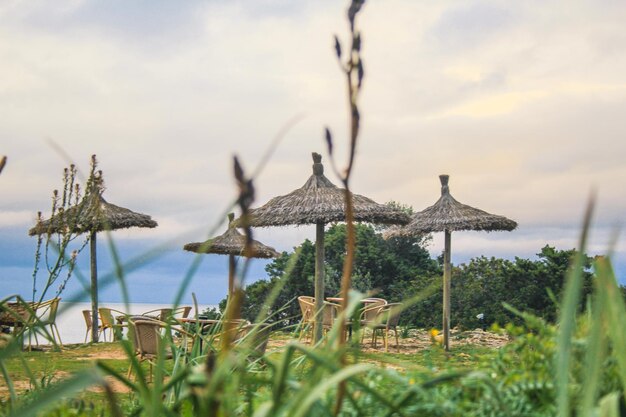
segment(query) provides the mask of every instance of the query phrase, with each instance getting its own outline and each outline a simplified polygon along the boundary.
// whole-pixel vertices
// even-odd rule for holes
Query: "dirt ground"
[[[433,337],[429,330],[421,329],[415,329],[410,331],[408,337],[398,337],[398,348],[396,348],[396,342],[394,333],[390,331],[389,346],[389,352],[394,353],[411,354],[415,354],[436,344],[441,344],[441,335]],[[501,347],[508,343],[509,337],[504,334],[498,334],[480,329],[465,331],[461,331],[457,329],[451,330],[450,345],[452,347],[460,345],[471,345],[482,346],[496,349]],[[384,352],[384,346],[382,337],[378,334],[376,348],[372,344],[371,333],[368,332],[361,345],[362,350],[369,353]],[[268,347],[269,350],[275,350],[285,345],[294,339],[284,338],[270,340]]]
[[[395,336],[391,332],[389,343],[389,353],[414,354],[441,342],[440,335],[434,337],[429,330],[411,330],[407,337],[398,337],[399,346],[396,348]],[[508,336],[485,331],[481,329],[476,329],[469,331],[452,330],[450,342],[451,347],[462,345],[469,345],[482,346],[496,349],[505,345],[509,340]],[[83,352],[77,356],[75,360],[86,361],[101,359],[125,360],[126,355],[118,344],[102,344],[96,352]],[[384,343],[379,335],[376,348],[371,344],[371,333],[367,333],[361,346],[363,351],[369,353],[384,353]],[[268,351],[274,351],[279,350],[288,343],[295,340],[286,334],[273,337],[268,344]],[[115,379],[107,377],[110,386],[114,392],[128,392],[128,388]],[[23,392],[29,388],[29,381],[13,381],[18,392]],[[0,399],[9,394],[5,383],[1,380],[0,387]],[[66,375],[63,371],[56,371],[54,377],[62,380]],[[89,391],[103,391],[101,387],[93,387]],[[68,350],[79,348],[79,344],[74,346],[67,346]]]

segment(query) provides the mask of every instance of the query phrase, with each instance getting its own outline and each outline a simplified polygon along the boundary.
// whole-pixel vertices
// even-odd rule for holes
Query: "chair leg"
[[[392,329],[394,330],[396,342],[396,347],[398,352],[400,351],[399,346],[399,342],[397,328]]]
[[[384,331],[383,329],[383,342],[385,342],[385,352],[389,351],[389,329],[385,329]]]
[[[62,349],[63,346],[61,338],[60,333],[57,326],[56,327],[56,323],[52,323],[50,326],[51,332],[55,341]],[[55,335],[55,330],[56,332],[56,338]],[[58,340],[57,342],[57,338],[58,336]]]

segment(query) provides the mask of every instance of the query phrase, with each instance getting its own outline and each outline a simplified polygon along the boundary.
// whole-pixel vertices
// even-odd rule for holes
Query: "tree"
[[[535,261],[516,257],[514,261],[482,257],[472,259],[467,265],[463,264],[453,270],[453,292],[455,296],[452,301],[454,312],[452,322],[466,328],[478,327],[484,324],[496,323],[503,325],[510,322],[521,323],[521,319],[504,307],[504,302],[519,310],[539,316],[550,322],[555,322],[557,317],[557,309],[565,280],[571,261],[576,254],[575,250],[558,250],[550,246],[544,246]],[[591,258],[584,254],[583,299],[580,304],[580,309],[584,308],[584,299],[592,290]],[[484,314],[483,321],[477,318],[478,314]]]
[[[370,292],[386,298],[390,301],[401,301],[407,297],[407,289],[411,289],[413,281],[440,274],[439,264],[430,258],[425,246],[431,237],[413,238],[394,238],[387,241],[370,225],[361,224],[356,226],[357,243],[353,276],[353,287],[363,292]],[[270,279],[258,281],[246,287],[246,298],[242,307],[242,316],[253,321],[265,305],[265,300],[276,285],[284,285],[270,313],[285,307],[274,319],[285,325],[298,323],[300,316],[299,306],[295,300],[299,295],[312,295],[315,259],[315,249],[312,241],[306,240],[291,253],[285,252],[265,268]],[[325,262],[325,297],[338,295],[345,252],[346,224],[333,224],[326,233],[325,244],[326,257]],[[298,256],[291,271],[286,268],[292,256]]]

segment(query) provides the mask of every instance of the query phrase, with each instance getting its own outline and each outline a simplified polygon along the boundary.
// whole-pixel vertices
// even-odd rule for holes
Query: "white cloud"
[[[153,215],[160,225],[156,230],[116,232],[118,240],[168,239],[190,230],[203,231],[189,240],[200,240],[233,198],[232,155],[237,152],[249,173],[282,127],[296,115],[304,115],[286,135],[256,183],[258,204],[301,186],[310,174],[311,151],[325,152],[322,131],[326,124],[333,130],[339,166],[346,160],[347,118],[344,79],[334,57],[332,35],[337,32],[347,50],[345,4],[328,1],[295,6],[288,2],[266,2],[257,7],[244,2],[185,3],[173,11],[160,2],[133,25],[126,24],[143,11],[138,3],[124,13],[110,5],[71,0],[52,6],[45,2],[7,1],[0,6],[0,109],[0,152],[10,159],[0,178],[2,227],[29,224],[28,213],[47,210],[51,190],[60,185],[61,171],[67,161],[45,143],[50,137],[85,171],[91,154],[96,153],[104,170],[109,202]],[[581,2],[576,7],[560,3],[417,2],[394,0],[366,3],[358,23],[362,31],[366,79],[361,99],[362,129],[352,189],[382,202],[394,199],[422,210],[439,197],[438,173],[450,173],[452,191],[459,201],[514,218],[537,231],[537,236],[507,234],[508,243],[498,248],[512,255],[549,238],[552,226],[576,229],[591,186],[599,188],[598,222],[604,225],[619,223],[626,206],[622,186],[626,180],[623,110],[626,103],[625,7],[618,3]],[[305,237],[314,238],[311,229],[288,229],[258,233],[265,242],[287,250]],[[467,251],[483,246],[478,237],[468,233]]]

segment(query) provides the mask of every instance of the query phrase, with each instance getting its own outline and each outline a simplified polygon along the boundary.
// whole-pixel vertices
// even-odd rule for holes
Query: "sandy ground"
[[[396,341],[394,333],[390,332],[388,347],[389,353],[413,354],[441,343],[441,336],[433,338],[428,330],[420,329],[410,331],[408,337],[398,337],[398,347],[396,347]],[[507,335],[494,333],[478,329],[467,331],[460,331],[455,329],[451,331],[450,346],[452,347],[462,345],[474,345],[495,348],[499,348],[508,343],[509,339]],[[372,343],[371,333],[368,332],[361,345],[362,350],[369,353],[384,352],[384,347],[383,340],[379,333],[377,339],[376,348]],[[271,340],[267,349],[276,349],[282,347],[292,340],[289,339]]]
[[[411,330],[407,337],[398,337],[399,344],[396,348],[396,342],[393,333],[390,334],[389,347],[389,353],[414,354],[431,347],[440,342],[438,337],[434,339],[428,330]],[[497,334],[478,329],[470,331],[452,331],[450,342],[452,348],[459,345],[470,345],[483,346],[497,349],[508,343],[509,339],[506,335]],[[126,355],[118,344],[103,344],[96,352],[84,353],[77,355],[76,360],[85,361],[100,359],[125,360]],[[370,333],[367,333],[361,347],[363,352],[372,353],[381,353],[385,351],[383,341],[379,335],[376,348],[372,345]],[[287,335],[272,338],[268,345],[268,351],[278,351],[287,344],[295,340]],[[123,393],[128,392],[128,388],[114,378],[106,377],[107,382],[114,392]],[[28,381],[12,381],[18,393],[30,389]],[[8,389],[4,380],[0,380],[0,398],[8,398]],[[68,375],[65,371],[55,371],[54,379],[62,379]],[[103,392],[103,387],[94,387],[89,390],[96,392]],[[68,346],[68,350],[78,348],[78,345]]]

